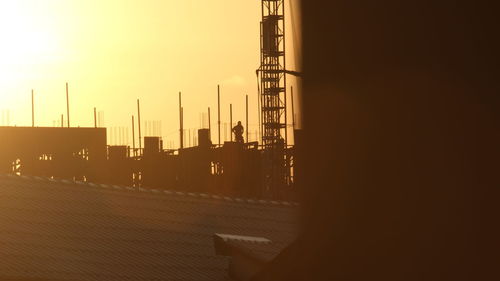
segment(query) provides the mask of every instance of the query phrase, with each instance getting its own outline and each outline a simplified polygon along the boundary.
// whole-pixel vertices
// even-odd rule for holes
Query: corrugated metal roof
[[[284,247],[294,239],[297,233],[297,204],[285,202],[272,202],[231,198],[212,195],[83,183],[53,180],[37,177],[24,177],[0,175],[0,276],[8,278],[28,278],[70,280],[223,280],[227,277],[228,259],[224,257],[215,255],[212,236],[216,233],[249,236],[265,237]]]

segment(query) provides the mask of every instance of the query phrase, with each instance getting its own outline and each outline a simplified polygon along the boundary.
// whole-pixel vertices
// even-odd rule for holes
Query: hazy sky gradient
[[[206,112],[209,105],[212,109],[212,128],[216,127],[216,85],[220,82],[222,89],[222,122],[229,122],[229,103],[233,103],[233,121],[244,120],[244,94],[249,94],[251,112],[250,119],[252,133],[257,129],[257,88],[255,70],[259,65],[259,40],[260,0],[184,0],[180,1],[160,0],[86,0],[82,1],[58,0],[32,1],[24,0],[0,1],[0,110],[10,109],[10,125],[31,126],[31,89],[35,90],[36,126],[52,126],[66,110],[65,103],[65,81],[69,82],[72,126],[93,126],[93,107],[104,112],[105,126],[131,126],[130,116],[136,113],[136,99],[141,98],[141,120],[162,120],[162,134],[165,141],[178,141],[178,92],[182,90],[185,119],[185,128],[199,128],[200,112]],[[294,52],[290,49],[287,68],[296,68],[293,62]],[[289,31],[288,47],[295,41]],[[213,140],[216,141],[216,133],[213,129]]]

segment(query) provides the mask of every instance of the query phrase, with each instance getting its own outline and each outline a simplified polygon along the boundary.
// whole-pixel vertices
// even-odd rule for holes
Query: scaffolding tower
[[[287,170],[285,167],[286,132],[286,88],[285,51],[285,13],[284,0],[262,0],[261,4],[262,12],[262,17],[260,29],[260,55],[261,63],[258,72],[260,76],[259,84],[260,88],[262,142],[264,146],[264,153],[266,154],[264,166],[265,172],[265,177],[264,181],[266,190],[275,193],[284,182],[287,176]]]

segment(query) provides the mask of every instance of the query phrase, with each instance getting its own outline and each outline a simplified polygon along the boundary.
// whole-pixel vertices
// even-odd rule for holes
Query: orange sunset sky
[[[141,98],[141,117],[143,121],[162,120],[161,134],[166,145],[178,145],[178,91],[183,93],[185,128],[194,129],[200,127],[200,113],[212,107],[212,140],[216,142],[216,129],[217,84],[221,84],[222,122],[229,122],[229,103],[233,103],[233,121],[244,120],[245,93],[250,97],[250,140],[255,139],[254,133],[257,129],[257,85],[255,71],[259,65],[259,27],[261,4],[258,0],[85,0],[0,0],[0,108],[2,112],[2,125],[7,125],[6,115],[9,110],[10,125],[31,126],[31,88],[35,91],[35,112],[36,126],[50,126],[59,125],[61,114],[66,114],[65,95],[65,82],[69,82],[71,126],[93,126],[93,108],[104,112],[104,127],[128,127],[128,139],[118,144],[131,144],[131,115],[136,113],[136,99]],[[287,2],[287,68],[300,70],[296,63],[299,51],[299,34],[290,20],[291,16],[298,17],[298,6]],[[289,76],[289,85],[296,87],[295,79]],[[143,135],[151,134],[142,125]],[[116,138],[110,142],[118,145]]]

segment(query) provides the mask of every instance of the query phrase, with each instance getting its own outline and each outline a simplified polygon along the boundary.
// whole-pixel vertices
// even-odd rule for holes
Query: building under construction
[[[139,100],[137,100],[137,116],[139,148],[126,146],[107,145],[107,133],[105,128],[98,128],[95,107],[94,112],[95,128],[70,128],[68,83],[66,83],[67,127],[63,127],[63,116],[61,116],[61,128],[51,127],[35,127],[33,92],[32,97],[32,127],[0,127],[0,172],[68,179],[78,181],[107,183],[131,186],[173,189],[260,198],[293,199],[295,195],[294,184],[294,148],[288,145],[287,123],[287,74],[298,75],[297,72],[286,70],[285,41],[285,0],[261,0],[262,12],[260,26],[260,66],[257,71],[258,79],[259,116],[261,143],[248,141],[248,95],[246,113],[246,143],[240,135],[240,140],[221,143],[220,132],[220,92],[218,92],[218,144],[211,144],[211,128],[198,130],[198,146],[184,147],[183,110],[180,92],[179,97],[180,145],[179,149],[164,149],[161,137],[141,137]],[[134,119],[132,115],[132,130],[134,135]],[[233,123],[231,106],[231,128]],[[292,96],[292,116],[293,114],[293,94]]]
[[[0,167],[2,173],[48,177],[88,182],[94,182],[139,187],[201,192],[255,198],[294,199],[293,178],[271,193],[265,188],[266,172],[264,168],[266,151],[260,148],[257,142],[248,143],[226,142],[221,145],[212,145],[208,129],[200,129],[198,133],[199,141],[197,146],[178,149],[163,149],[161,137],[143,137],[144,148],[134,150],[127,146],[107,146],[106,141],[106,128],[19,127],[0,127]],[[286,151],[291,155],[293,148]]]

